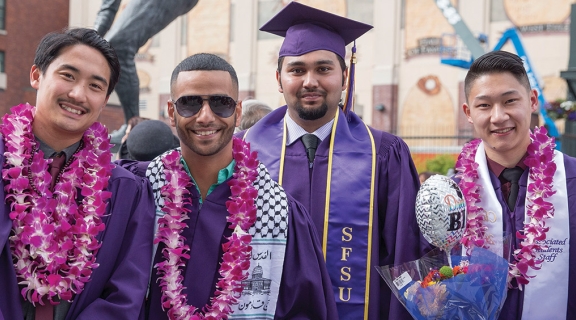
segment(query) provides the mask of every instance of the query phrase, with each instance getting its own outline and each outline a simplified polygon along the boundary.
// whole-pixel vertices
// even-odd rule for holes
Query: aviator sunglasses
[[[217,96],[219,95],[209,96],[206,100],[202,96],[192,95],[190,96],[183,96],[173,102],[179,115],[186,118],[194,116],[202,109],[204,101],[207,100],[211,110],[216,115],[223,118],[228,118],[235,112],[236,102],[230,96]]]

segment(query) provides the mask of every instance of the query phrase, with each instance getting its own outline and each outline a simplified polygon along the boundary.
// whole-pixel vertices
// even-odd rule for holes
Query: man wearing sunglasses
[[[303,207],[284,192],[270,177],[266,169],[249,149],[249,144],[233,136],[234,129],[240,122],[242,106],[238,100],[238,81],[234,68],[223,59],[211,54],[197,54],[182,61],[173,72],[171,80],[171,98],[168,102],[168,112],[172,126],[176,128],[180,141],[180,148],[166,153],[147,163],[137,163],[130,169],[147,177],[151,182],[155,196],[157,217],[156,250],[146,310],[150,319],[189,319],[193,314],[222,319],[231,314],[244,318],[321,319],[337,319],[336,308],[330,283],[317,237],[308,214]]]
[[[297,2],[291,2],[259,30],[285,37],[280,50],[276,75],[278,90],[283,94],[287,105],[277,109],[262,119],[243,135],[259,153],[260,159],[269,169],[271,175],[286,190],[307,208],[320,236],[336,299],[340,319],[412,319],[376,272],[374,266],[402,263],[420,258],[427,245],[419,233],[414,210],[419,181],[408,147],[400,138],[368,127],[351,111],[354,80],[353,64],[347,69],[345,62],[346,46],[373,27],[368,25],[312,8]],[[346,87],[345,78],[349,78],[348,93],[343,105],[338,104]]]

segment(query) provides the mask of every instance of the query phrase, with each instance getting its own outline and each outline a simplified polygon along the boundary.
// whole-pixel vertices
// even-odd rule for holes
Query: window
[[[7,75],[3,72],[5,72],[5,53],[2,51],[0,51],[0,91],[1,91],[6,89],[7,79]]]
[[[186,14],[181,16],[181,27],[180,34],[181,40],[180,38],[180,43],[182,46],[186,46],[187,45],[188,35],[188,15]]]
[[[151,47],[160,47],[161,39],[160,40],[160,36],[161,35],[157,34],[156,35],[152,37],[151,43]]]
[[[491,8],[490,17],[492,22],[501,21],[508,21],[508,19],[507,15],[505,11],[504,2],[503,0],[491,0]]]
[[[374,5],[373,0],[347,0],[347,10],[346,17],[350,19],[362,22],[368,24],[373,25],[373,11]]]
[[[259,0],[258,5],[258,26],[261,26],[268,21],[277,13],[284,7],[280,1],[266,0]],[[257,38],[258,36],[258,40],[271,39],[278,39],[278,36],[267,32],[258,31]]]
[[[0,30],[5,30],[5,0],[0,0]]]
[[[235,3],[231,3],[230,8],[230,24],[229,26],[230,42],[234,42],[235,34],[235,30],[234,26],[235,22],[234,16],[235,18]]]
[[[4,73],[5,71],[5,53],[4,51],[0,51],[0,73]]]

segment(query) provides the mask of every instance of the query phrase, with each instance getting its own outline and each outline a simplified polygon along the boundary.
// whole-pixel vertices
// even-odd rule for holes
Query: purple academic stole
[[[325,201],[328,205],[325,212],[324,230],[317,230],[323,236],[322,247],[334,291],[340,319],[368,319],[369,283],[373,265],[371,261],[372,239],[372,226],[376,155],[373,138],[367,126],[353,113],[348,114],[349,121],[340,109],[330,138],[329,169],[327,181],[326,199],[315,199],[315,201]],[[250,142],[252,149],[258,151],[258,159],[266,165],[273,179],[278,180],[281,162],[281,156],[283,148],[284,117],[286,110],[285,106],[274,111],[267,117],[259,122],[246,133],[245,139]]]

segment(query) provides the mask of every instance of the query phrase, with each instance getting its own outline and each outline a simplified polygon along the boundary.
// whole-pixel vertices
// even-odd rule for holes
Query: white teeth
[[[61,105],[62,108],[67,111],[73,113],[80,115],[82,114],[82,112],[78,110],[67,107],[68,106]]]
[[[496,130],[493,132],[498,133],[505,133],[513,130],[513,128],[507,128],[509,129]]]
[[[196,131],[197,134],[203,136],[210,135],[216,133],[216,130],[211,130],[213,131]]]

